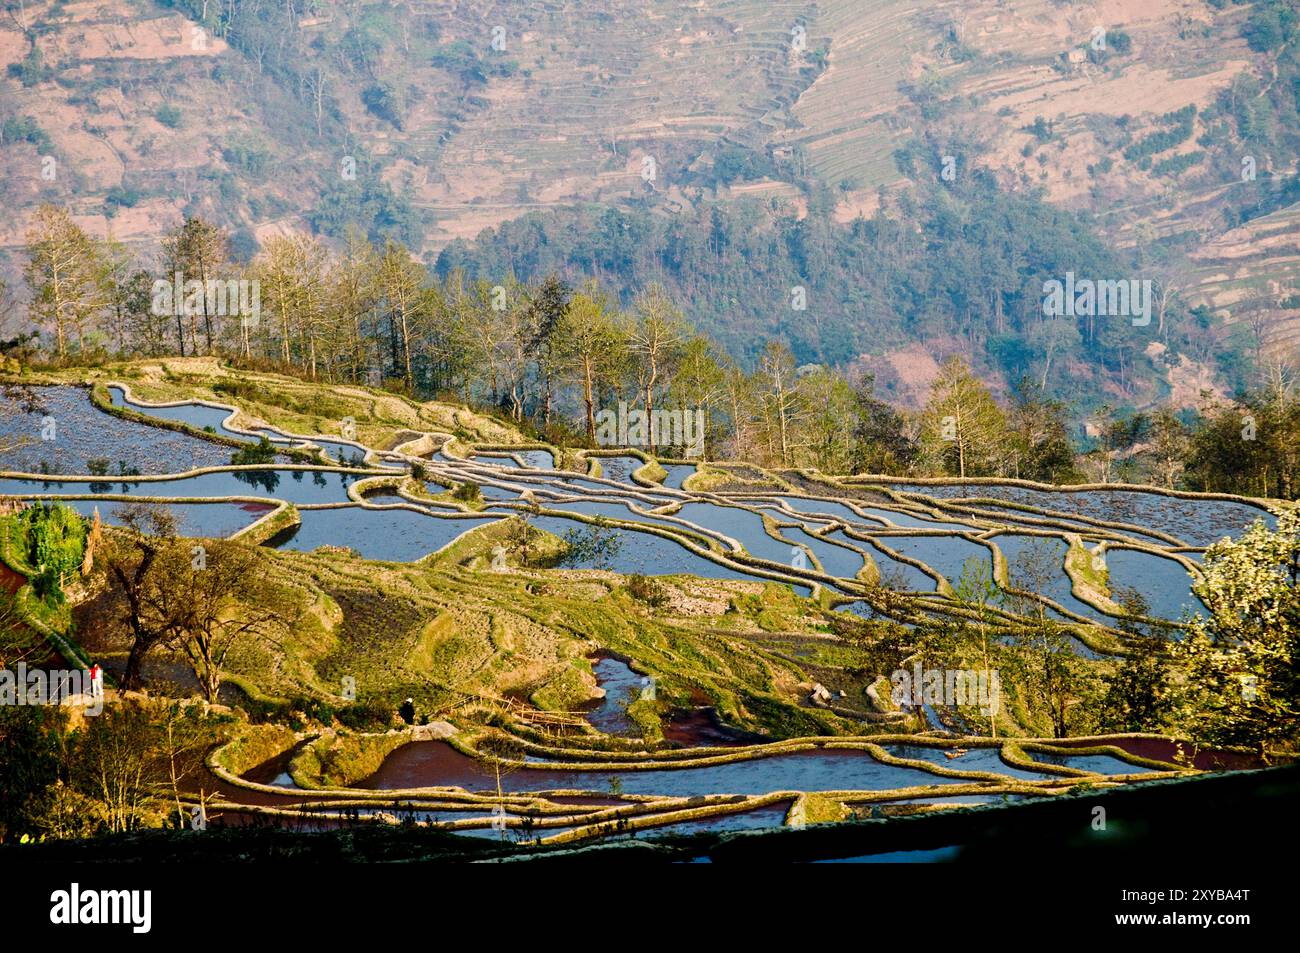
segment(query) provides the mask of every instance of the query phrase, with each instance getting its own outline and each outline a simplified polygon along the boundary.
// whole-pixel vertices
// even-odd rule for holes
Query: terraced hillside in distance
[[[1191,257],[1186,286],[1191,297],[1227,314],[1231,322],[1245,326],[1267,351],[1283,355],[1294,355],[1300,346],[1300,296],[1294,291],[1300,284],[1300,207],[1291,205],[1226,232],[1198,248]]]
[[[259,237],[306,223],[321,197],[340,184],[345,155],[430,214],[416,227],[426,252],[532,209],[574,202],[649,202],[665,212],[733,191],[799,198],[791,172],[844,189],[838,208],[845,219],[877,207],[878,193],[936,173],[937,154],[915,169],[900,169],[895,153],[920,134],[934,151],[989,166],[1010,183],[1045,186],[1052,201],[1099,211],[1118,241],[1139,242],[1143,228],[1217,239],[1224,196],[1237,170],[1196,146],[1207,127],[1197,117],[1187,138],[1157,154],[1165,170],[1126,159],[1122,142],[1161,128],[1161,118],[1191,106],[1203,111],[1221,95],[1258,96],[1276,67],[1240,34],[1249,6],[1200,0],[1102,1],[1007,0],[917,5],[895,0],[827,0],[822,3],[631,3],[627,0],[531,5],[449,0],[406,5],[312,3],[290,22],[282,11],[235,3],[224,13],[192,1],[105,0],[101,3],[10,3],[0,28],[6,118],[33,117],[40,131],[10,129],[4,140],[6,204],[21,210],[74,191],[84,220],[127,241],[149,241],[196,201],[204,212]],[[742,182],[714,176],[714,162],[734,149],[759,157]],[[1290,175],[1295,157],[1266,149],[1256,156],[1261,178]],[[1099,27],[1119,36],[1103,56],[1085,56]],[[0,230],[0,247],[21,245],[25,215]],[[60,159],[59,178],[43,180],[40,154]],[[1050,126],[1049,139],[1028,131],[1040,117]],[[653,182],[642,175],[647,158],[656,164]]]
[[[237,230],[244,254],[270,235],[314,227],[339,240],[350,211],[432,256],[447,244],[526,213],[584,202],[651,208],[667,217],[709,202],[760,197],[801,216],[815,183],[831,187],[841,222],[890,206],[903,189],[939,182],[946,155],[959,173],[986,167],[1009,189],[1043,188],[1050,202],[1095,213],[1109,241],[1134,249],[1176,293],[1263,329],[1270,351],[1293,354],[1295,311],[1289,262],[1295,196],[1273,195],[1296,170],[1289,132],[1258,102],[1289,82],[1289,54],[1251,31],[1255,6],[1220,0],[1104,0],[1092,3],[1016,0],[916,4],[893,0],[635,2],[614,0],[532,5],[469,0],[291,6],[107,0],[8,4],[0,25],[5,206],[18,211],[0,229],[1,269],[15,286],[29,216],[40,201],[68,202],[82,223],[151,254],[159,235],[189,210]],[[1278,254],[1232,254],[1243,207],[1272,213],[1252,225]],[[1226,294],[1217,259],[1233,263],[1227,281],[1262,294]]]
[[[37,50],[40,64],[21,81],[7,81],[14,115],[38,114],[52,145],[69,161],[64,174],[78,178],[84,213],[106,229],[103,200],[108,198],[115,234],[126,240],[156,231],[149,214],[175,217],[187,206],[186,180],[217,177],[228,181],[219,216],[264,234],[305,220],[303,185],[316,197],[338,183],[343,155],[404,192],[415,206],[429,210],[422,241],[430,250],[530,209],[581,199],[614,201],[644,194],[675,195],[687,166],[726,138],[761,146],[817,69],[811,59],[790,53],[790,31],[811,9],[808,4],[665,4],[651,11],[632,1],[529,6],[486,2],[367,3],[346,10],[325,4],[291,21],[247,3],[230,7],[244,33],[231,49],[219,37],[223,25],[201,19],[202,7],[183,0],[172,11],[146,3],[33,4],[25,8],[26,37],[15,10],[0,31],[0,65],[19,67]],[[52,191],[19,145],[23,183],[16,204],[26,206]],[[89,87],[70,97],[55,79],[89,72]],[[5,230],[3,244],[21,242],[22,220]],[[652,182],[642,175],[644,158],[653,158],[661,170]],[[266,48],[283,42],[286,32],[294,55]],[[121,190],[135,193],[124,210]]]

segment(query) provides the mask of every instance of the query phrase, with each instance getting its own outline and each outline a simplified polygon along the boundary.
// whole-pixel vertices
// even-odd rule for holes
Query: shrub
[[[630,595],[652,607],[660,607],[668,601],[667,591],[663,585],[656,580],[640,574],[634,574],[628,577],[626,588]]]
[[[479,485],[473,482],[465,482],[456,486],[451,495],[453,499],[462,502],[472,504],[476,504],[482,502],[482,494]]]
[[[68,575],[78,570],[83,559],[86,536],[86,527],[81,517],[73,508],[60,504],[39,504],[28,507],[22,515],[29,564],[38,570],[32,581],[33,588],[39,597],[56,602],[62,602],[62,581]]]
[[[588,562],[598,569],[608,569],[621,550],[622,539],[615,528],[602,518],[598,517],[594,523],[582,529],[570,529],[564,535],[565,550],[561,561],[574,567]]]
[[[53,77],[53,69],[44,64],[39,48],[34,46],[23,60],[8,65],[7,70],[8,77],[19,80],[24,88],[29,88]]]
[[[379,699],[372,698],[339,708],[334,714],[341,725],[356,731],[374,731],[385,730],[392,726],[395,719],[395,712],[391,705]]]
[[[104,204],[109,215],[121,207],[132,208],[139,203],[143,197],[138,190],[120,185],[116,185],[110,188],[105,195]]]
[[[157,109],[154,114],[154,118],[160,123],[168,128],[175,129],[181,125],[182,117],[180,110],[175,106],[171,104],[164,104]]]
[[[0,143],[19,141],[25,141],[35,146],[42,152],[48,151],[52,146],[47,134],[41,128],[35,119],[29,115],[21,117],[6,119],[0,127]]]

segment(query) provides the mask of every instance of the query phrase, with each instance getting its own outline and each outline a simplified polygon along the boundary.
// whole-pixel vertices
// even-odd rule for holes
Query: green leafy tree
[[[0,843],[10,842],[25,834],[34,835],[40,833],[40,819],[49,808],[62,766],[67,714],[64,709],[52,706],[0,705]]]
[[[259,465],[273,462],[277,456],[278,450],[264,434],[255,444],[250,442],[238,448],[232,453],[231,466],[252,465]]]
[[[855,392],[849,383],[836,373],[821,367],[817,367],[799,377],[799,388],[807,410],[802,421],[803,440],[798,457],[800,463],[805,461],[821,471],[834,474],[850,472],[855,456],[855,412],[858,406]]]
[[[1081,703],[1089,697],[1088,667],[1079,657],[1065,628],[1050,615],[1046,602],[1017,595],[1012,597],[1013,605],[1027,621],[1015,630],[1013,660],[1024,683],[1026,698],[1034,711],[1046,711],[1051,724],[1054,738],[1068,737],[1080,719]],[[1063,568],[1060,548],[1052,539],[1037,539],[1025,548],[1008,569],[1012,589],[1018,593],[1047,594],[1054,580],[1059,578]]]
[[[40,597],[62,601],[62,588],[67,579],[79,570],[84,556],[87,530],[81,516],[70,507],[60,504],[34,504],[26,508],[22,514],[28,549],[27,559],[37,572],[32,585]]]
[[[179,273],[182,282],[199,281],[206,290],[208,280],[220,280],[229,264],[230,255],[229,234],[223,229],[196,216],[187,216],[183,223],[162,239],[165,272],[173,281]],[[205,291],[199,302],[198,313],[190,313],[189,336],[191,351],[198,352],[197,317],[202,317],[206,350],[212,352],[214,338],[213,315],[209,310],[208,296]],[[185,347],[181,309],[177,307],[178,343],[183,356]],[[172,289],[175,296],[182,297],[183,286]]]
[[[617,378],[628,343],[625,329],[617,319],[607,295],[595,283],[583,286],[573,297],[560,321],[556,336],[561,373],[579,387],[587,440],[593,447],[596,442],[596,400],[600,390],[613,384]]]
[[[1080,476],[1075,461],[1075,453],[1069,434],[1065,408],[1061,403],[1045,398],[1033,382],[1024,382],[1007,415],[1011,456],[1010,474],[1017,478],[1057,484],[1077,482]]]
[[[100,716],[86,719],[84,727],[77,733],[71,761],[73,781],[77,788],[93,799],[102,814],[105,826],[110,833],[128,832],[145,826],[149,812],[157,797],[156,788],[167,780],[154,754],[161,740],[159,729],[144,704],[125,703],[106,706]]]
[[[920,451],[918,444],[909,432],[906,419],[896,409],[876,396],[874,389],[874,377],[867,375],[857,386],[854,420],[854,442],[852,470],[857,473],[875,473],[891,475],[902,475],[907,473],[917,461]]]
[[[562,561],[571,565],[590,563],[597,569],[608,569],[621,550],[623,541],[617,529],[602,518],[597,518],[594,523],[580,529],[572,529],[566,532],[564,539],[566,549]]]
[[[972,557],[964,562],[962,572],[953,588],[952,600],[964,612],[964,618],[957,622],[954,632],[954,644],[962,655],[974,655],[981,660],[984,671],[990,673],[994,672],[995,636],[994,627],[998,619],[998,612],[1005,601],[1005,595],[994,580],[990,558]],[[995,713],[989,718],[992,736],[997,738],[997,718]]]
[[[638,296],[634,303],[635,321],[629,331],[629,348],[639,359],[639,390],[644,399],[644,409],[649,423],[654,421],[654,412],[661,387],[673,374],[692,331],[681,312],[660,284],[652,284]],[[657,452],[655,427],[648,424],[651,455]]]

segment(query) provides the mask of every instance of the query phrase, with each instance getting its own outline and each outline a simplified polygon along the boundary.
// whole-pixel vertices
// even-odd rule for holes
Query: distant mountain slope
[[[246,255],[269,233],[309,227],[337,237],[350,222],[406,240],[430,262],[449,243],[532,212],[590,202],[669,217],[744,197],[759,197],[784,214],[802,216],[819,184],[830,188],[837,221],[900,206],[897,195],[985,167],[1007,191],[1041,189],[1048,202],[1093,214],[1098,232],[1193,303],[1207,303],[1241,324],[1232,307],[1247,299],[1268,348],[1294,354],[1295,294],[1288,248],[1294,229],[1298,68],[1292,0],[1099,0],[1083,4],[1048,0],[655,0],[591,0],[538,4],[483,0],[275,4],[194,0],[6,1],[0,23],[1,199],[10,213],[0,225],[0,273],[15,278],[27,220],[41,200],[68,204],[83,223],[151,255],[159,233],[190,210],[233,228]],[[1244,253],[1256,228],[1268,228],[1268,254]],[[1229,293],[1224,282],[1263,293]]]

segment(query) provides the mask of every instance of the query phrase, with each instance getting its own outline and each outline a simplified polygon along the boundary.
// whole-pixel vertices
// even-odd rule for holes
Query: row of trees
[[[1221,492],[1293,500],[1300,491],[1300,405],[1293,376],[1285,365],[1275,364],[1266,383],[1231,400],[1209,399],[1198,413],[1176,412],[1166,407],[1147,412],[1118,413],[1104,406],[1091,422],[1097,435],[1093,450],[1079,458],[1085,474],[1091,481],[1145,483],[1204,492]]]
[[[450,395],[466,403],[495,408],[556,442],[596,444],[599,413],[618,408],[698,410],[705,418],[705,454],[827,471],[1015,477],[1053,482],[1123,480],[1281,496],[1294,495],[1300,468],[1300,402],[1284,369],[1259,392],[1208,410],[1204,419],[1167,410],[1127,415],[1104,405],[1094,412],[1085,454],[1078,456],[1070,427],[1071,408],[1047,396],[1040,379],[1025,380],[1001,403],[960,359],[944,363],[923,412],[905,415],[876,396],[870,377],[855,382],[822,365],[800,364],[783,338],[757,345],[750,370],[695,326],[661,284],[650,283],[624,307],[618,296],[591,279],[574,288],[553,275],[527,284],[507,274],[498,281],[471,280],[458,270],[436,280],[395,240],[378,245],[352,232],[336,255],[311,235],[272,237],[246,266],[232,261],[228,234],[202,219],[190,218],[164,237],[155,272],[138,266],[120,244],[89,238],[63,209],[42,207],[29,237],[30,316],[44,329],[59,360],[98,354],[217,354],[244,363],[271,366],[325,382],[381,383],[421,395]],[[672,449],[668,436],[650,434],[650,450]],[[243,281],[257,290],[239,295],[223,283]],[[232,315],[232,303],[253,311]]]
[[[113,239],[99,240],[87,234],[65,209],[46,204],[37,209],[28,236],[28,260],[23,274],[30,292],[29,318],[49,335],[55,356],[62,362],[76,353],[100,351],[159,353],[172,349],[183,354],[213,349],[219,332],[206,295],[197,299],[187,315],[176,309],[162,314],[154,305],[154,285],[157,275],[140,267],[124,244]],[[228,234],[199,219],[190,219],[164,238],[160,269],[169,281],[179,274],[202,283],[228,277],[230,259]]]
[[[869,379],[855,387],[837,373],[816,365],[797,366],[789,346],[770,341],[749,373],[692,325],[661,286],[651,284],[624,310],[614,296],[592,281],[575,289],[552,277],[527,285],[507,277],[497,284],[467,280],[459,272],[437,282],[395,241],[379,247],[354,233],[336,257],[315,239],[301,234],[271,239],[246,268],[233,266],[225,233],[192,217],[164,238],[158,270],[167,282],[197,280],[204,294],[171,294],[168,308],[159,308],[151,271],[131,267],[120,246],[92,239],[62,210],[47,205],[39,212],[29,240],[27,279],[32,295],[31,317],[47,331],[58,359],[97,349],[150,355],[219,353],[242,360],[270,362],[317,380],[362,383],[382,378],[423,394],[454,392],[463,401],[493,406],[557,439],[597,442],[597,413],[624,403],[650,413],[667,406],[701,411],[706,422],[705,450],[782,466],[813,466],[827,471],[908,470],[923,460],[968,474],[1004,472],[1049,478],[1067,476],[1068,450],[1059,406],[1038,400],[1021,402],[1015,415],[1024,444],[1004,459],[1008,423],[965,365],[951,364],[937,384],[933,406],[921,421],[909,421],[874,396]],[[256,281],[260,310],[255,315],[216,315],[208,281]]]
[[[1101,240],[1090,218],[1054,208],[1030,188],[1014,194],[999,189],[989,173],[976,169],[941,187],[893,194],[877,214],[845,224],[836,220],[837,196],[822,187],[808,190],[806,215],[780,203],[745,200],[704,206],[666,217],[647,210],[581,208],[535,212],[483,232],[474,242],[454,241],[440,253],[435,269],[443,278],[458,270],[477,278],[512,271],[522,278],[596,276],[615,288],[637,288],[658,280],[677,298],[690,301],[699,327],[748,364],[756,360],[766,338],[779,335],[790,344],[798,361],[845,365],[861,356],[918,342],[961,341],[980,367],[1013,381],[1032,377],[1054,398],[1090,402],[1106,391],[1139,395],[1157,372],[1144,350],[1157,339],[1176,352],[1213,339],[1178,299],[1171,274]],[[1043,311],[1044,281],[1061,280],[1068,270],[1081,276],[1152,276],[1153,312],[1150,326],[1094,317],[1048,318]],[[1227,355],[1220,340],[1211,359]]]

